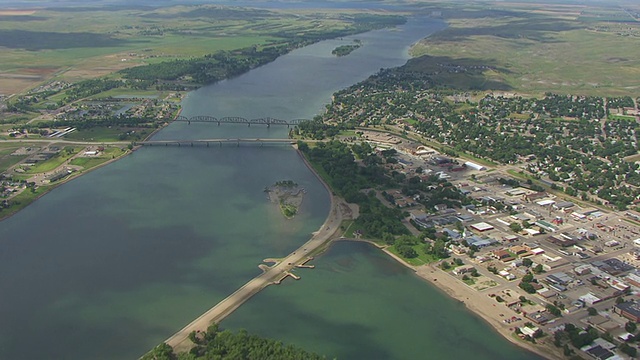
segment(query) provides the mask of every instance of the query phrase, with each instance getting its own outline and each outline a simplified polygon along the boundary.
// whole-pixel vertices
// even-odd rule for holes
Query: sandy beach
[[[418,266],[414,266],[407,263],[402,259],[384,248],[381,248],[385,253],[407,267],[413,270],[417,275],[448,295],[448,296],[465,304],[466,308],[479,316],[496,331],[506,339],[518,346],[526,349],[548,359],[563,359],[564,357],[560,349],[554,347],[552,343],[552,336],[550,334],[542,339],[538,339],[537,345],[521,340],[514,335],[514,327],[521,325],[526,321],[523,320],[509,324],[504,323],[503,320],[518,315],[502,303],[498,303],[494,298],[488,296],[483,292],[478,291],[468,286],[451,275],[437,267],[435,263]]]

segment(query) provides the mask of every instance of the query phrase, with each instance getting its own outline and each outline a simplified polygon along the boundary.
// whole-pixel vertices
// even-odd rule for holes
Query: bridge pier
[[[188,125],[190,125],[190,123],[192,122],[188,121]]]
[[[191,142],[191,147],[193,147],[193,142]]]
[[[220,126],[220,122],[217,122],[217,125]]]
[[[250,127],[251,123],[248,123],[248,127]]]
[[[206,147],[209,147],[209,142],[206,142]]]
[[[267,123],[267,128],[270,128],[270,123]]]

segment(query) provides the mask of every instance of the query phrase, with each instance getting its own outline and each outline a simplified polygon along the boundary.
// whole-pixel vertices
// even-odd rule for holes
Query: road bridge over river
[[[265,139],[257,138],[213,138],[211,139],[179,140],[147,140],[134,142],[133,145],[150,146],[206,146],[208,147],[213,144],[221,146],[228,143],[235,144],[238,146],[242,143],[250,143],[262,145],[269,144],[295,144],[298,140],[283,138],[263,138]]]
[[[284,125],[288,127],[297,125],[305,121],[310,121],[307,119],[302,119],[284,120],[267,117],[265,118],[248,119],[240,117],[226,117],[218,118],[211,116],[194,116],[189,118],[182,116],[177,116],[174,121],[179,122],[186,122],[190,125],[192,122],[209,123],[215,123],[219,125],[223,123],[244,124],[251,127],[251,124],[260,124],[269,127],[272,125]]]

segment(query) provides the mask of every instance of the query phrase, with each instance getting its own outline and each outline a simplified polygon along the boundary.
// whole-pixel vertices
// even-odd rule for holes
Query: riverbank
[[[521,340],[514,335],[513,325],[506,324],[502,322],[506,317],[508,309],[501,308],[502,304],[497,303],[494,299],[488,296],[484,297],[478,292],[439,268],[434,263],[425,265],[416,266],[409,264],[392,252],[387,249],[388,246],[382,245],[371,240],[364,239],[342,238],[339,241],[362,242],[367,243],[377,248],[402,265],[412,270],[417,276],[449,297],[464,304],[467,309],[481,318],[484,322],[490,326],[500,335],[512,343],[522,348],[532,352],[544,358],[564,358],[560,349],[553,347],[550,343],[546,342],[542,345],[536,345]],[[547,338],[552,337],[552,334],[547,334]]]
[[[171,346],[175,353],[189,351],[193,344],[189,338],[189,333],[206,331],[211,324],[220,322],[253,296],[269,285],[278,284],[278,280],[290,273],[297,265],[308,261],[309,257],[322,251],[334,240],[340,236],[341,232],[340,226],[343,220],[352,218],[354,212],[343,200],[333,195],[329,187],[315,171],[300,152],[298,152],[305,164],[320,181],[330,197],[331,204],[328,216],[318,231],[314,232],[310,240],[288,255],[280,259],[274,264],[270,266],[261,263],[262,273],[249,281],[233,293],[167,339],[165,343]],[[273,262],[274,259],[265,259],[265,262]]]
[[[531,343],[523,341],[514,336],[514,330],[513,325],[506,324],[500,320],[507,318],[505,313],[510,309],[503,309],[504,305],[496,302],[492,297],[484,296],[474,289],[468,286],[451,275],[437,267],[435,263],[417,266],[411,265],[395,254],[388,250],[386,246],[382,246],[370,240],[365,240],[355,239],[355,241],[362,241],[367,242],[378,248],[401,264],[412,270],[415,274],[453,299],[462,302],[468,310],[479,316],[499,334],[512,343],[545,358],[564,358],[559,349],[552,347],[550,343],[546,342],[542,345],[537,346]],[[547,334],[547,338],[552,336],[552,334]]]
[[[503,322],[506,311],[512,311],[505,308],[491,297],[480,296],[479,292],[473,289],[439,268],[434,263],[425,265],[413,266],[387,249],[388,247],[367,239],[349,239],[342,237],[332,239],[335,240],[356,241],[368,243],[376,247],[401,264],[410,269],[421,278],[440,290],[448,296],[465,304],[467,309],[479,316],[499,334],[510,342],[545,358],[562,358],[562,353],[548,343],[538,346],[521,340],[514,336],[514,326]],[[328,184],[299,150],[298,152],[308,168],[323,184],[331,195],[333,204],[334,195]],[[325,251],[333,241],[329,241],[320,251]],[[552,335],[548,333],[547,338]]]

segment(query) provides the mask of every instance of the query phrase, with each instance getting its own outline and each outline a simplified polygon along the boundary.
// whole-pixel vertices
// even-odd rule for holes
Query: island
[[[279,181],[263,190],[267,193],[268,199],[273,203],[278,205],[283,215],[288,219],[292,219],[297,213],[298,209],[302,203],[304,195],[307,191],[299,186],[298,184],[291,180],[282,180],[284,181]]]
[[[348,45],[344,45],[336,47],[332,52],[332,54],[337,56],[340,57],[348,55],[352,52],[357,49],[361,46],[358,42],[357,44]]]

